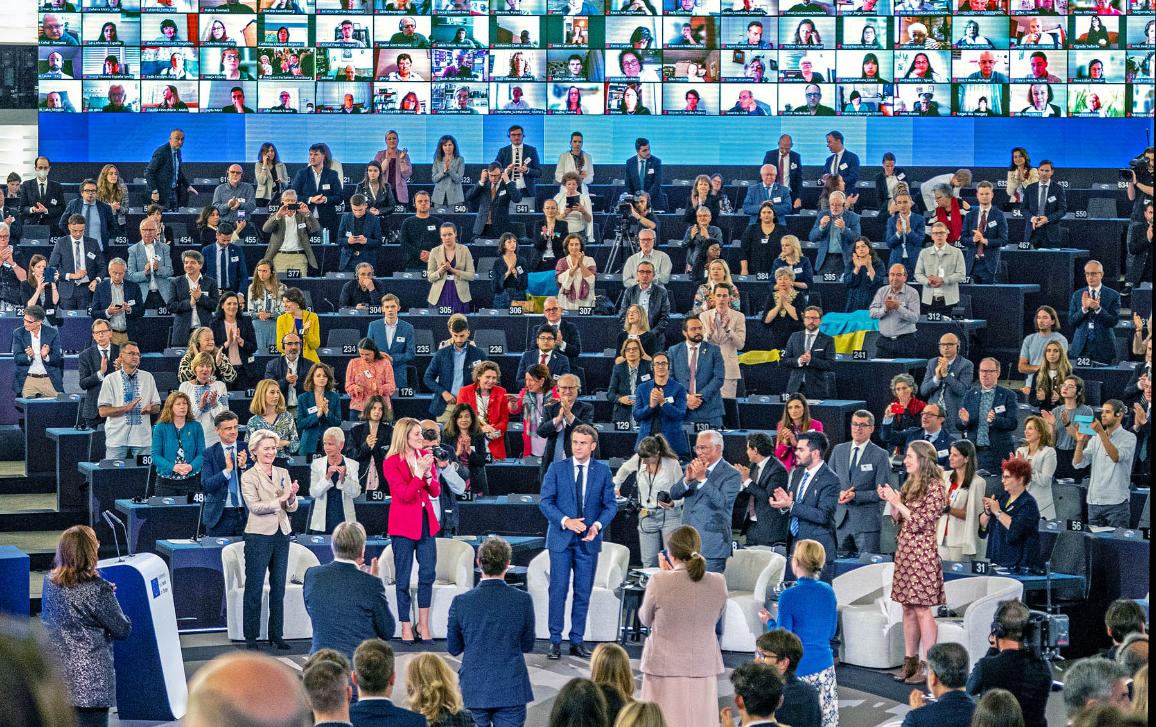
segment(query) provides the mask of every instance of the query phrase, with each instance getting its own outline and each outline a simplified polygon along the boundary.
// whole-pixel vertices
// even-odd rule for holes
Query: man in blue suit
[[[686,434],[682,428],[682,423],[686,413],[686,390],[679,382],[671,377],[670,358],[666,352],[657,352],[652,359],[652,379],[637,384],[632,415],[639,428],[636,447],[645,437],[662,434],[680,458],[687,459],[691,455]]]
[[[910,194],[899,193],[894,196],[896,212],[887,219],[884,241],[890,250],[888,267],[898,264],[905,266],[909,278],[914,277],[914,269],[926,234],[924,217],[912,209],[913,202]]]
[[[569,359],[555,348],[556,342],[556,336],[555,329],[546,323],[537,328],[536,343],[538,347],[523,352],[516,373],[515,382],[522,382],[526,371],[531,367],[537,364],[546,365],[554,379],[571,372]]]
[[[827,147],[831,154],[824,163],[823,174],[824,182],[827,177],[837,175],[842,177],[844,182],[844,188],[848,196],[857,199],[857,185],[859,177],[860,162],[859,158],[855,153],[845,149],[843,133],[837,130],[832,130],[826,136]]]
[[[945,418],[944,427],[950,434],[954,434],[955,430],[953,413],[959,410],[959,405],[974,379],[974,364],[959,353],[960,345],[959,337],[950,332],[942,334],[938,343],[939,356],[928,359],[920,388],[920,394],[925,402],[938,404]]]
[[[605,464],[592,458],[599,438],[592,425],[583,424],[575,427],[570,438],[572,457],[553,463],[547,471],[541,490],[540,509],[548,522],[546,542],[550,565],[549,604],[550,660],[560,659],[566,600],[573,581],[569,654],[587,659],[591,654],[583,642],[588,607],[604,531],[614,519],[617,509],[611,471]]]
[[[821,432],[809,431],[799,435],[795,450],[795,467],[790,476],[788,491],[778,488],[772,495],[771,506],[790,512],[789,530],[791,551],[799,540],[812,538],[824,546],[828,565],[826,572],[832,567],[837,554],[836,515],[841,484],[838,475],[823,461],[829,446],[829,439]]]
[[[1074,328],[1071,338],[1071,346],[1067,356],[1074,361],[1078,357],[1087,357],[1098,363],[1114,366],[1118,362],[1114,329],[1118,322],[1121,300],[1119,293],[1103,284],[1103,266],[1098,260],[1090,260],[1085,264],[1084,271],[1087,285],[1073,293],[1069,308],[1069,322]]]
[[[929,402],[921,412],[921,426],[898,430],[894,428],[894,417],[889,410],[884,417],[881,430],[881,439],[893,450],[898,448],[901,453],[905,453],[910,444],[918,439],[930,442],[936,450],[937,459],[940,466],[945,468],[949,466],[949,457],[952,438],[944,427],[945,416],[940,404]]]
[[[414,361],[416,354],[415,331],[411,324],[399,318],[400,300],[394,293],[386,293],[381,300],[382,319],[373,321],[368,326],[368,337],[373,340],[381,352],[391,357],[395,382],[399,391],[411,385],[408,379],[408,365]]]
[[[960,644],[948,642],[934,645],[927,651],[927,685],[935,702],[927,703],[922,691],[913,690],[910,704],[913,708],[903,720],[902,727],[968,727],[971,723],[976,704],[965,690],[968,675],[969,657],[965,648]]]
[[[650,143],[647,138],[638,138],[635,142],[636,154],[627,160],[625,166],[625,177],[626,191],[633,196],[643,192],[650,194],[651,209],[662,210],[666,209],[666,197],[662,190],[662,160],[651,154]]]
[[[747,189],[743,205],[743,213],[756,217],[762,204],[769,201],[772,205],[778,221],[785,221],[786,217],[792,210],[792,198],[790,190],[778,182],[778,171],[774,164],[764,163],[760,169],[760,183],[750,185]]]
[[[1060,222],[1067,212],[1066,191],[1062,186],[1052,181],[1054,166],[1050,161],[1044,160],[1038,166],[1039,182],[1029,185],[1023,192],[1022,210],[1025,221],[1024,240],[1032,243],[1034,247],[1052,247],[1060,244]]]
[[[299,198],[311,208],[316,219],[332,236],[336,235],[338,223],[336,208],[342,201],[343,183],[335,170],[329,168],[330,160],[327,146],[323,144],[314,144],[309,147],[308,165],[297,172],[290,184],[290,188],[296,191]]]
[[[968,273],[972,276],[973,282],[979,284],[993,284],[999,269],[1001,248],[1008,242],[1008,231],[1006,217],[1003,211],[992,204],[994,193],[993,185],[985,180],[976,185],[977,204],[972,206],[964,218],[960,241],[963,246]]]
[[[11,352],[16,367],[12,388],[17,397],[33,398],[40,397],[53,398],[63,391],[63,378],[64,358],[57,329],[44,324],[45,312],[41,306],[33,305],[25,309],[23,317],[23,327],[12,331],[11,338]]]
[[[235,293],[248,294],[248,272],[244,253],[239,246],[231,241],[235,229],[233,223],[221,222],[216,233],[216,243],[202,248],[201,253],[204,260],[203,274],[217,283],[219,292],[231,291]]]
[[[226,409],[214,418],[215,429],[220,441],[208,448],[203,455],[201,486],[204,496],[201,520],[207,536],[236,536],[243,532],[247,516],[244,501],[240,489],[240,475],[250,467],[249,454],[244,443],[238,441],[238,415]]]
[[[535,618],[532,599],[528,594],[506,584],[504,579],[512,557],[511,546],[499,536],[487,538],[478,549],[477,561],[482,573],[479,584],[472,590],[454,598],[449,609],[446,651],[461,658],[459,677],[463,702],[478,727],[522,727],[526,721],[527,704],[533,700],[533,693],[523,654],[532,652],[535,644]]]
[[[521,192],[523,196],[528,198],[531,205],[535,196],[535,187],[537,179],[541,177],[540,156],[536,148],[524,143],[524,128],[519,125],[512,125],[506,133],[511,143],[499,150],[495,161],[504,170],[513,166],[510,170],[510,179]]]
[[[791,135],[784,134],[779,137],[777,149],[767,151],[762,161],[763,164],[771,164],[776,167],[778,179],[789,188],[793,201],[792,206],[795,210],[801,209],[802,199],[802,163],[800,154],[792,150],[793,141]]]
[[[467,201],[475,207],[475,217],[472,230],[474,237],[495,238],[510,228],[510,204],[520,202],[530,193],[524,193],[511,178],[511,168],[502,167],[498,162],[492,162],[486,172],[480,175],[479,183],[469,193]],[[530,204],[534,200],[530,197]]]
[[[1001,462],[1014,450],[1014,434],[1018,426],[1017,413],[1017,399],[1013,390],[997,385],[1002,366],[995,358],[984,358],[978,365],[978,385],[967,392],[956,415],[957,426],[962,436],[976,444],[978,466],[993,474],[1000,473]]]
[[[697,435],[695,447],[696,457],[687,465],[684,480],[675,483],[670,489],[672,499],[683,499],[683,524],[695,527],[699,532],[702,541],[701,552],[709,572],[723,573],[727,558],[732,554],[732,533],[731,524],[734,505],[742,486],[742,479],[739,471],[722,459],[723,437],[717,430],[705,430]]]
[[[722,426],[724,408],[720,394],[725,375],[723,360],[718,347],[704,341],[704,326],[697,317],[688,317],[683,320],[682,329],[684,341],[668,349],[672,375],[687,391],[687,422],[704,423],[717,428]]]
[[[478,348],[470,343],[470,330],[466,320],[455,320],[450,327],[451,343],[439,349],[433,356],[425,372],[423,381],[427,390],[431,391],[433,395],[429,408],[430,415],[436,419],[451,410],[451,406],[456,403],[456,397],[462,386],[470,381],[473,364],[485,358]]]
[[[341,244],[340,265],[339,269],[346,272],[355,272],[357,265],[363,262],[375,265],[382,240],[382,235],[379,217],[368,213],[368,200],[363,194],[354,194],[350,201],[350,210],[342,216],[338,230],[337,241]]]
[[[303,581],[304,603],[312,624],[313,632],[310,654],[324,648],[332,648],[351,658],[359,645],[369,639],[389,640],[394,634],[397,625],[390,611],[383,584],[378,574],[378,558],[373,558],[368,568],[364,570],[366,535],[364,527],[359,522],[341,522],[332,533],[331,544],[334,559],[329,563],[307,569]]]
[[[67,310],[86,310],[91,300],[91,295],[96,286],[97,281],[106,274],[105,259],[98,243],[84,234],[85,225],[84,218],[78,215],[70,217],[68,228],[68,235],[60,238],[54,246],[49,256],[48,266],[56,268],[60,276],[57,285],[61,297],[60,307]]]
[[[351,706],[350,715],[353,727],[426,727],[427,723],[423,716],[415,712],[397,707],[390,699],[396,683],[395,653],[384,640],[370,639],[358,645],[353,655],[353,681],[359,692],[359,701]]]
[[[181,152],[185,139],[184,131],[175,128],[170,134],[168,142],[155,149],[145,171],[146,184],[150,194],[150,200],[168,209],[186,206],[190,194],[197,195],[197,190],[190,185],[186,177]]]
[[[818,244],[815,272],[836,272],[841,275],[850,272],[854,245],[861,235],[859,215],[847,208],[846,195],[836,190],[829,197],[830,208],[828,212],[819,214],[809,234],[809,240]]]
[[[72,200],[66,205],[59,219],[58,225],[61,230],[67,229],[68,219],[74,214],[78,214],[85,219],[85,236],[95,239],[102,250],[106,249],[111,239],[114,223],[114,212],[109,205],[97,199],[97,186],[95,180],[85,179],[80,186],[80,197]]]

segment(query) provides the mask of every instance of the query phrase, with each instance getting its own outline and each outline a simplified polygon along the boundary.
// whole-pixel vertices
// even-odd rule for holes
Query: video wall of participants
[[[583,115],[1136,117],[1153,116],[1156,24],[1152,0],[41,0],[39,16],[39,105],[44,112],[100,112],[322,114],[516,114]]]

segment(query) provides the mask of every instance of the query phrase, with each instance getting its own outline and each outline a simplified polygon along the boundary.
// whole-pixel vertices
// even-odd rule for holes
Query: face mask
[[[35,175],[39,181],[45,181],[49,173],[49,170],[36,170]]]

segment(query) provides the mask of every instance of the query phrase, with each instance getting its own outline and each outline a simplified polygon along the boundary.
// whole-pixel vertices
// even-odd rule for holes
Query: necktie
[[[646,177],[647,163],[646,159],[639,159],[639,174],[640,186],[645,187],[646,185]]]
[[[581,517],[584,509],[584,490],[583,473],[584,465],[578,463],[577,468],[577,473],[575,479],[575,487],[578,517]]]
[[[857,468],[861,451],[859,446],[853,447],[848,476],[851,477]]]
[[[750,472],[750,479],[751,483],[757,483],[761,474],[762,463],[752,465]],[[748,499],[747,510],[747,514],[748,518],[756,518],[756,505],[754,496]]]
[[[1098,300],[1098,296],[1099,296],[1098,290],[1094,289],[1093,288],[1090,292],[1091,298],[1094,300]]]
[[[176,189],[180,172],[180,155],[178,151],[174,150],[173,153],[173,177],[172,188]]]
[[[979,421],[977,429],[976,442],[977,446],[990,446],[989,432],[990,426],[987,420],[988,413],[992,408],[994,400],[994,388],[993,390],[983,391],[981,395],[979,410]]]
[[[830,172],[831,176],[838,175],[840,154],[837,153],[833,155],[831,167]]]
[[[219,289],[224,290],[229,290],[227,267],[227,255],[224,247],[218,247],[218,260],[217,264],[218,272],[218,281]]]
[[[979,217],[978,228],[981,235],[985,235],[987,227],[987,209],[981,209],[980,218]],[[984,257],[982,249],[977,253],[977,257]]]
[[[85,226],[86,234],[92,237],[97,237],[93,234],[92,212],[92,204],[85,204],[84,208]]]
[[[1038,206],[1038,213],[1043,214],[1045,204],[1046,200],[1047,190],[1047,184],[1040,184],[1040,194]]]
[[[240,507],[240,500],[237,473],[237,454],[235,445],[228,448],[228,455],[231,459],[234,466],[230,473],[229,486],[229,502],[231,507]]]
[[[549,358],[549,354],[544,352],[540,354],[540,365],[545,366],[549,365],[547,363]]]
[[[41,182],[39,186],[39,196],[43,199],[46,195],[46,187],[45,183]]]
[[[801,503],[805,497],[807,484],[810,476],[810,472],[804,471],[801,481],[797,490],[797,495],[795,499],[795,503]],[[789,526],[789,531],[792,536],[797,536],[799,531],[799,519],[792,515]]]
[[[75,269],[77,272],[86,271],[86,266],[84,260],[83,246],[81,240],[74,240],[74,257]],[[75,281],[79,283],[83,281]]]
[[[929,443],[933,443],[936,436],[932,433],[925,433],[925,437],[926,439]]]
[[[808,334],[806,337],[805,351],[809,353],[813,347],[814,339],[814,334]]]
[[[102,360],[102,364],[108,361],[109,353],[107,349],[101,349],[100,352]]]
[[[521,147],[515,147],[513,151],[513,162],[515,166],[515,178],[521,176],[520,171],[520,167],[522,163]]]
[[[786,180],[789,180],[789,154],[780,153],[779,160],[779,178]]]
[[[691,348],[689,359],[689,383],[688,390],[690,394],[695,394],[697,389],[696,382],[697,367],[698,347],[696,346]]]

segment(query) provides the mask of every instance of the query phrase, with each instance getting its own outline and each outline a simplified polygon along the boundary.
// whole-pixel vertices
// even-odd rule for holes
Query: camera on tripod
[[[623,220],[629,221],[639,198],[631,193],[623,192],[619,198],[616,207],[619,217]]]
[[[1059,656],[1061,648],[1070,645],[1070,624],[1068,615],[1058,614],[1053,614],[1042,611],[1032,610],[1024,630],[1023,641],[1025,648],[1029,649],[1036,657],[1050,661]]]

